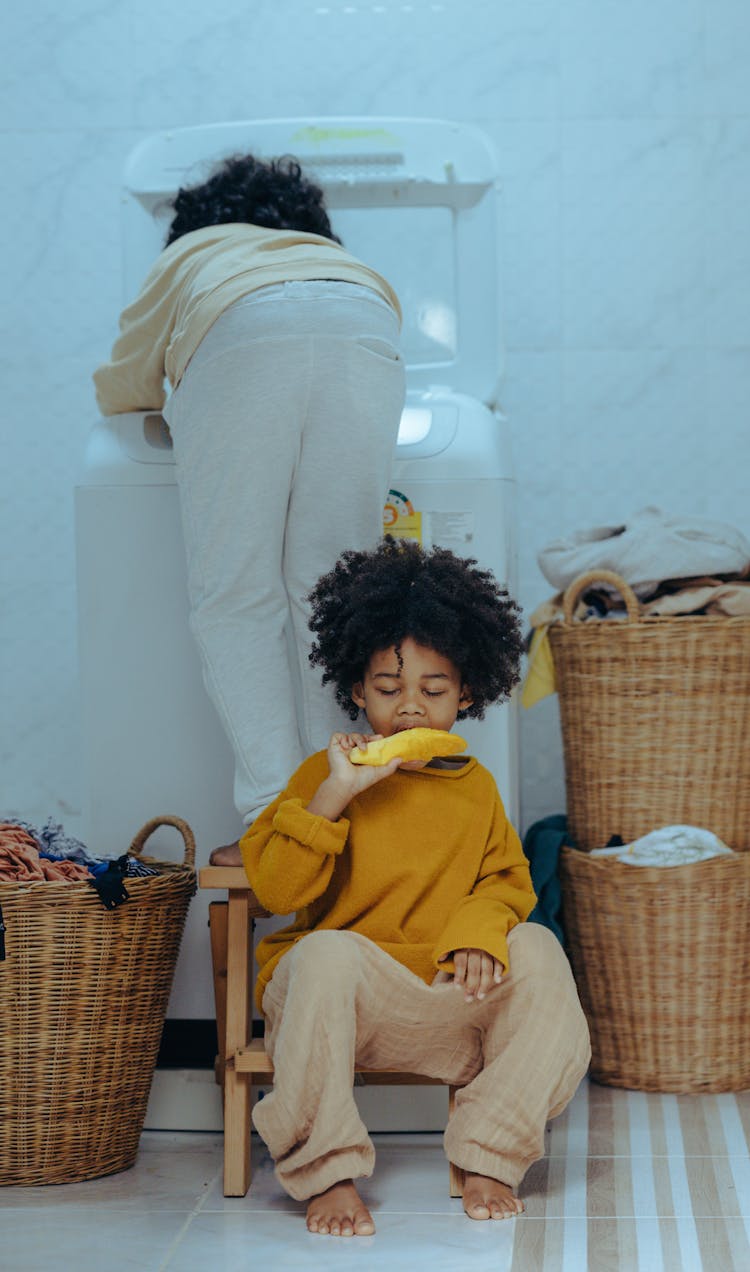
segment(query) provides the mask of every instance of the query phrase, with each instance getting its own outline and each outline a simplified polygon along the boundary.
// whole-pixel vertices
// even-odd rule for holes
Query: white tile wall
[[[133,142],[156,129],[224,119],[303,114],[410,114],[452,117],[484,126],[497,144],[503,175],[504,326],[507,349],[503,401],[512,421],[519,482],[520,600],[530,609],[550,591],[534,562],[537,549],[560,532],[627,514],[648,501],[731,520],[750,533],[746,496],[750,391],[750,74],[750,13],[744,0],[634,0],[629,4],[588,0],[419,0],[375,3],[307,0],[133,0],[128,4],[41,0],[32,6],[10,6],[3,23],[7,63],[0,94],[4,274],[8,297],[1,323],[3,500],[0,506],[0,673],[3,689],[0,747],[0,808],[37,820],[54,813],[73,829],[80,802],[75,660],[72,483],[94,407],[88,374],[109,349],[121,300],[118,177]],[[523,721],[524,823],[562,809],[564,798],[555,704],[537,706]]]
[[[567,0],[560,35],[561,77],[561,110],[566,119],[693,117],[702,113],[704,86],[704,0],[633,0],[628,4],[590,0]]]

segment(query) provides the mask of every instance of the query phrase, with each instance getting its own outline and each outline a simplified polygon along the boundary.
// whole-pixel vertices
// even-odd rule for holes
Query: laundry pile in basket
[[[590,850],[589,857],[611,859],[634,866],[673,867],[695,864],[720,856],[737,856],[736,852],[709,830],[685,824],[660,826],[626,844],[619,835],[613,835],[606,846]],[[562,814],[553,814],[534,823],[526,832],[523,843],[524,852],[529,862],[533,887],[538,901],[528,920],[546,926],[565,945],[565,937],[562,926],[562,891],[559,873],[560,852],[565,844],[575,848],[567,827],[567,818]]]
[[[523,700],[526,706],[557,692],[565,771],[566,815],[546,818],[529,830],[523,840],[539,905],[529,918],[548,924],[564,941],[592,1037],[591,1077],[616,1086],[683,1093],[750,1089],[750,927],[746,919],[750,902],[750,542],[738,531],[721,523],[667,516],[647,508],[625,525],[581,531],[544,549],[538,560],[546,579],[563,592],[538,610]]]
[[[718,856],[733,855],[733,850],[709,830],[687,825],[671,825],[658,828],[626,844],[615,835],[611,843],[604,847],[591,850],[591,856],[611,858],[636,866],[672,867],[692,864]]]
[[[49,818],[41,829],[21,820],[8,818],[0,821],[0,881],[34,881],[51,880],[90,881],[96,885],[97,881],[105,881],[108,876],[122,877],[143,877],[157,874],[156,870],[135,857],[125,854],[115,860],[98,858],[91,855],[83,843],[65,832],[63,826]]]
[[[522,695],[523,706],[530,707],[555,690],[555,675],[548,635],[549,625],[563,618],[563,591],[581,575],[594,571],[615,572],[629,584],[640,604],[640,618],[698,615],[750,616],[750,541],[735,527],[708,519],[671,516],[654,507],[646,507],[624,524],[578,530],[568,537],[555,540],[541,550],[537,559],[543,575],[559,592],[536,608],[530,619],[532,634],[528,654],[528,667]],[[628,612],[620,592],[606,582],[592,582],[578,599],[571,616],[577,621],[592,619],[624,620]]]
[[[188,906],[196,888],[194,836],[186,821],[169,814],[148,821],[114,861],[102,861],[51,819],[41,829],[10,816],[0,817],[0,1186],[60,1184],[93,1179],[131,1167],[136,1158]],[[180,865],[148,857],[144,872],[141,851],[154,832],[168,826],[179,831],[185,848]]]

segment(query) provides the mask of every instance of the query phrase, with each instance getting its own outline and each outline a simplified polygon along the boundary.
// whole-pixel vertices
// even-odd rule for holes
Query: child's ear
[[[464,684],[461,688],[459,700],[459,710],[467,710],[473,703],[473,696],[469,687],[470,686]]]
[[[365,709],[365,704],[364,687],[362,682],[358,682],[352,686],[351,695],[352,701],[361,709]]]

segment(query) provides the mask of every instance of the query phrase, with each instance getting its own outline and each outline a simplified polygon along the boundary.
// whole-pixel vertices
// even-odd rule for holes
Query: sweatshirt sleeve
[[[148,277],[137,299],[121,313],[120,333],[113,347],[110,361],[101,365],[94,374],[97,405],[105,416],[133,411],[161,410],[165,402],[165,357],[173,332],[175,317],[176,293],[172,285],[171,272],[155,268]]]
[[[444,928],[436,945],[433,956],[436,967],[444,971],[453,971],[452,953],[461,948],[480,948],[498,960],[507,972],[509,964],[507,935],[516,924],[525,920],[533,909],[536,899],[531,882],[529,865],[517,834],[507,818],[498,794],[487,843],[478,875],[471,893],[460,901]],[[443,962],[437,961],[444,955],[450,956]]]
[[[286,789],[250,826],[240,841],[243,863],[252,888],[262,905],[273,913],[281,915],[290,914],[310,904],[322,895],[329,883],[336,861],[346,845],[350,824],[345,817],[333,822],[322,816],[308,813],[306,807],[325,774],[317,774],[312,757],[294,775]]]

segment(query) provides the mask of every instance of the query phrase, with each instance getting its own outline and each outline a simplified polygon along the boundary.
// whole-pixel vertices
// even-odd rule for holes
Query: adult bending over
[[[369,549],[382,534],[382,514],[404,395],[404,370],[398,347],[400,307],[392,288],[379,274],[347,253],[332,230],[320,191],[291,158],[263,162],[249,155],[227,159],[204,183],[178,191],[166,244],[133,303],[123,312],[111,359],[94,373],[98,405],[105,415],[144,410],[163,411],[172,436],[187,556],[191,627],[200,651],[205,682],[235,752],[235,803],[246,826],[277,796],[289,774],[340,722],[309,666],[308,595],[316,579],[344,548]],[[240,861],[235,847],[219,851],[218,860]]]

